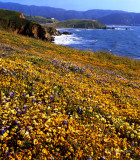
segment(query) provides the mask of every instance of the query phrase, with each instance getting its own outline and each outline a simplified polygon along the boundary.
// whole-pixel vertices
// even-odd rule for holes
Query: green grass
[[[56,24],[55,27],[58,28],[87,28],[91,29],[89,28],[95,29],[93,28],[100,29],[105,29],[106,27],[105,25],[100,22],[95,20],[81,19],[73,19],[71,20],[63,21]]]
[[[22,12],[13,11],[2,9],[0,9],[0,19],[11,20],[9,19],[19,18],[19,17],[21,13]]]
[[[9,29],[14,31],[15,30],[18,28],[22,27],[23,25],[27,25],[29,29],[29,30],[33,27],[36,22],[33,22],[32,20],[32,22],[28,20],[20,18],[21,13],[22,14],[21,12],[13,11],[8,10],[0,9],[0,28],[2,28],[6,30],[10,30]]]
[[[31,20],[41,24],[52,23],[54,23],[59,22],[59,21],[55,19],[47,18],[39,16],[33,16],[25,15],[25,17],[27,20]]]

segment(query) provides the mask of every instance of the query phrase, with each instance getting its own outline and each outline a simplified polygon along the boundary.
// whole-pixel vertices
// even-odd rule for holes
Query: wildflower
[[[1,130],[0,128],[0,135],[2,135],[6,132],[6,128],[2,128]]]
[[[131,146],[134,147],[135,146],[135,142],[133,141],[132,140]]]
[[[5,156],[8,157],[9,157],[10,153],[7,151],[5,151]]]
[[[19,127],[21,125],[19,121],[15,120],[17,121],[14,121],[15,125]]]
[[[63,121],[63,125],[65,125],[69,123],[67,122],[69,121],[65,120]]]
[[[129,157],[130,157],[130,153],[127,153],[126,156]]]
[[[82,112],[83,112],[81,107],[78,107],[77,113],[82,114]]]
[[[14,96],[15,92],[14,91],[9,93],[10,98],[12,98]]]
[[[28,131],[26,131],[24,135],[24,137],[30,139],[30,136]]]
[[[32,129],[32,127],[31,126],[27,126],[27,130],[29,133]]]
[[[21,113],[21,114],[25,114],[27,112],[25,108]]]
[[[17,144],[20,145],[22,144],[20,140],[17,140]]]
[[[45,155],[47,152],[48,151],[44,148],[42,151]]]
[[[92,160],[92,157],[90,156],[86,159],[88,160]]]
[[[16,114],[18,116],[20,116],[22,113],[19,109]]]
[[[68,112],[69,117],[70,119],[71,114],[72,113]]]
[[[132,132],[131,137],[132,138],[136,137],[135,136]]]
[[[38,144],[38,140],[36,139],[34,139],[33,142],[34,145],[37,145]]]
[[[26,105],[24,105],[23,109],[28,109],[28,106]]]
[[[105,156],[101,156],[99,160],[106,160],[106,157]]]

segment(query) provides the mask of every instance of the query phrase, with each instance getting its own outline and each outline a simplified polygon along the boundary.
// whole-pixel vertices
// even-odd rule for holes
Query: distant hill
[[[37,16],[45,17],[45,18],[49,17],[54,18],[60,21],[62,21],[72,19],[96,19],[101,17],[106,16],[113,13],[122,13],[125,11],[121,11],[105,10],[96,10],[80,11],[68,10],[57,8],[50,7],[46,6],[38,6],[30,5],[32,6],[23,5],[15,3],[9,3],[0,2],[0,8],[11,10],[14,10],[22,12],[24,15]]]
[[[8,10],[2,9],[0,9],[0,28],[5,30],[15,32],[13,33],[21,34],[26,36],[30,36],[31,37],[48,41],[52,41],[53,39],[54,38],[50,36],[52,35],[59,34],[59,33],[56,29],[51,27],[45,28],[41,26],[41,25],[36,22],[28,20],[26,20],[23,14],[23,13],[15,11]]]
[[[61,21],[63,22],[56,23],[54,27],[59,28],[81,28],[96,29],[105,29],[106,27],[105,25],[100,22],[96,20],[92,20],[82,19],[78,20],[80,19],[72,19],[74,20]]]
[[[71,19],[91,19],[98,20],[105,24],[110,25],[108,24],[125,25],[140,25],[140,15],[139,13],[135,13],[127,12],[116,10],[99,10],[95,9],[86,11],[82,11],[66,10],[58,8],[49,7],[45,6],[38,6],[30,5],[32,6],[23,5],[15,3],[8,3],[0,2],[0,8],[6,9],[19,11],[23,13],[24,15],[35,16],[39,16],[47,18],[50,17],[50,18],[54,18],[60,21],[63,21]]]
[[[39,16],[33,16],[25,15],[25,18],[29,20],[36,21],[36,22],[41,24],[52,23],[58,23],[59,21],[53,18],[47,18]]]
[[[98,20],[102,22],[103,23],[113,25],[121,25],[119,24],[124,25],[140,25],[140,13],[116,13],[109,15],[99,18]]]

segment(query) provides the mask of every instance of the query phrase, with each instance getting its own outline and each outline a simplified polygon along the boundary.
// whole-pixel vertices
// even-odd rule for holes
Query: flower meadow
[[[1,31],[0,34],[0,159],[15,160],[92,160],[125,160],[140,159],[140,61],[116,56],[105,52],[100,52],[81,51],[66,47],[53,44],[23,36]]]

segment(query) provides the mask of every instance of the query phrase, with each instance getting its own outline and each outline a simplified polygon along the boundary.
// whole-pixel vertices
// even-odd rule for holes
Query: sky
[[[68,10],[73,10],[84,11],[92,9],[103,9],[120,10],[132,12],[135,12],[140,13],[140,0],[0,0],[2,2],[11,2],[23,4],[29,5],[44,6],[48,6],[58,8],[62,8]]]

